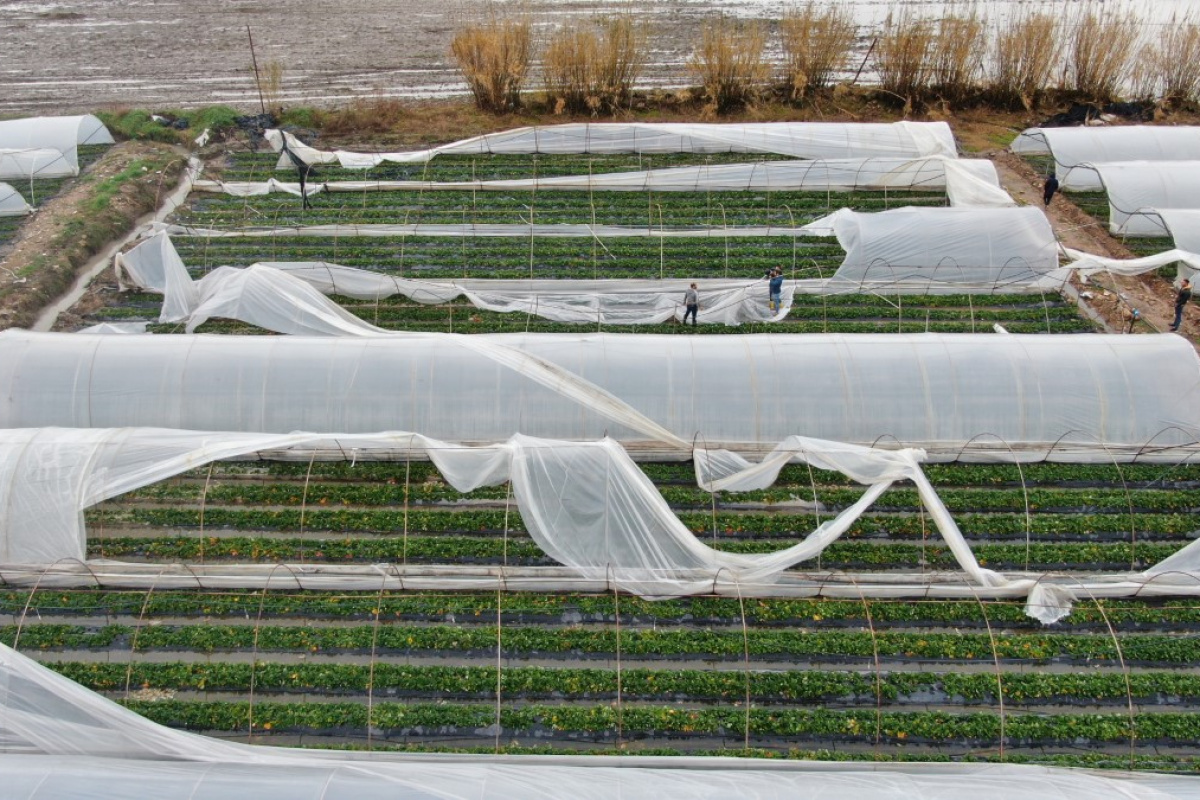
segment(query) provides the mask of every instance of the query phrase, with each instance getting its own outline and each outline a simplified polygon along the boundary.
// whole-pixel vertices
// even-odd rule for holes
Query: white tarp
[[[21,194],[13,187],[6,183],[0,183],[0,217],[9,216],[21,216],[29,214],[32,210]]]
[[[145,425],[203,430],[271,432],[417,430],[439,439],[494,442],[517,432],[553,439],[593,439],[609,435],[623,442],[708,443],[709,448],[741,443],[777,443],[798,430],[817,438],[870,445],[881,438],[914,447],[958,454],[971,443],[995,448],[998,458],[1045,457],[1059,446],[1077,446],[1076,460],[1109,460],[1122,448],[1164,447],[1195,442],[1200,431],[1200,356],[1179,336],[903,334],[814,335],[482,334],[393,333],[384,335],[282,336],[125,336],[35,333],[11,329],[0,332],[0,427],[115,427]],[[281,317],[282,333],[314,324]]]
[[[1089,164],[1079,170],[1092,169],[1098,174],[1107,193],[1110,211],[1109,229],[1113,234],[1126,236],[1165,237],[1168,233],[1160,213],[1160,209],[1200,209],[1200,161],[1153,162],[1141,161]]]
[[[213,317],[236,319],[278,331],[282,319],[323,321],[306,327],[305,333],[329,336],[356,330],[362,334],[387,334],[315,293],[376,300],[399,294],[425,305],[447,303],[462,295],[477,308],[504,313],[523,313],[565,323],[622,325],[657,324],[684,317],[683,295],[691,283],[698,284],[701,322],[736,326],[744,323],[777,321],[786,318],[794,299],[790,283],[786,280],[779,309],[769,309],[766,280],[469,280],[433,281],[410,279],[320,262],[274,262],[254,264],[246,268],[220,267],[194,282],[165,234],[160,233],[115,259],[119,281],[124,274],[133,285],[165,295],[159,322],[185,322],[189,333]]]
[[[1058,268],[1058,248],[1054,233],[1044,213],[1036,207],[1013,208],[905,208],[876,213],[860,213],[844,209],[833,215],[833,228],[846,255],[832,282],[865,285],[906,280],[981,286],[1042,285],[1051,288],[1061,284],[1065,276]]]
[[[48,148],[30,149],[8,149],[0,148],[0,179],[6,180],[35,179],[46,179],[68,177],[78,174],[78,165],[60,151]]]
[[[672,192],[735,191],[801,191],[906,190],[914,189],[945,190],[953,206],[1007,206],[1015,203],[1001,187],[994,164],[986,159],[955,159],[940,155],[915,159],[885,158],[766,162],[678,167],[637,171],[522,179],[441,182],[419,181],[366,181],[308,182],[302,192],[300,184],[271,179],[264,182],[195,181],[193,190],[243,196],[261,196],[277,192],[311,196],[324,192],[413,191],[643,191]]]
[[[37,117],[0,121],[0,151],[12,150],[23,151],[47,149],[58,152],[65,161],[65,175],[78,175],[78,145],[89,144],[112,144],[114,140],[108,130],[99,119],[92,115],[77,116]],[[51,177],[44,172],[35,172],[34,176]]]
[[[1200,208],[1192,209],[1166,208],[1154,208],[1151,212],[1147,212],[1148,216],[1157,215],[1173,240],[1176,249],[1182,250],[1191,253],[1200,253]]]
[[[940,800],[965,797],[1000,797],[1016,800],[1198,800],[1200,783],[1195,777],[1111,771],[1101,772],[998,763],[864,763],[701,757],[594,756],[506,756],[340,751],[258,746],[223,741],[161,726],[55,673],[4,645],[0,645],[0,738],[7,744],[0,752],[0,768],[8,794],[28,800],[56,800],[67,797],[119,800],[145,795],[148,786],[157,800],[259,800],[266,797],[359,800],[434,798],[441,800],[612,800],[726,800],[733,797],[780,800],[802,797],[836,797],[848,800]]]
[[[1145,161],[1177,161],[1200,160],[1200,126],[1082,126],[1057,128],[1031,128],[1021,133],[1010,147],[1014,153],[1036,155],[1053,155],[1057,174],[1063,189],[1089,191],[1101,190],[1102,186],[1095,172],[1090,169],[1079,169],[1080,165],[1112,162]]]
[[[1173,263],[1178,264],[1177,279],[1192,279],[1200,269],[1200,255],[1180,249],[1175,249],[1161,253],[1133,259],[1117,259],[1098,256],[1068,248],[1064,251],[1072,260],[1068,267],[1077,270],[1084,276],[1102,272],[1125,276],[1133,276],[1150,272]]]
[[[306,165],[337,163],[346,168],[368,168],[384,163],[424,163],[440,155],[536,154],[693,153],[723,153],[727,152],[780,154],[805,159],[854,158],[877,156],[914,157],[937,155],[955,157],[958,151],[948,123],[903,121],[894,123],[818,123],[804,122],[729,124],[695,123],[575,123],[542,127],[527,127],[483,135],[426,150],[388,153],[358,153],[344,150],[322,151],[304,144],[291,134],[277,130],[266,130],[265,138],[280,155],[279,168],[294,168],[296,162],[283,151],[284,147]]]

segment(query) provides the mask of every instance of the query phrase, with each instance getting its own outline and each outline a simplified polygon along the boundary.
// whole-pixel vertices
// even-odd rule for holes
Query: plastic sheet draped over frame
[[[475,137],[426,150],[389,153],[359,153],[341,150],[323,151],[306,145],[290,133],[268,129],[264,135],[275,151],[281,153],[279,169],[295,167],[284,147],[307,165],[337,163],[346,168],[369,168],[384,163],[424,163],[440,155],[535,154],[698,153],[734,152],[780,154],[804,159],[869,157],[874,156],[917,157],[931,155],[956,156],[957,149],[948,123],[903,121],[894,123],[760,123],[738,124],[689,123],[578,123],[541,127],[525,127]]]
[[[11,329],[0,333],[0,385],[6,386],[0,427],[116,427],[134,425],[237,431],[331,430],[358,433],[396,429],[419,430],[438,439],[498,441],[518,431],[554,439],[594,439],[607,434],[623,442],[683,440],[688,450],[697,434],[710,444],[776,443],[799,429],[817,438],[865,444],[889,437],[908,446],[956,452],[982,437],[996,444],[995,460],[1019,460],[1022,448],[1048,449],[1074,443],[1083,449],[1071,458],[1110,461],[1113,449],[1191,444],[1200,430],[1200,357],[1178,336],[904,334],[812,335],[475,334],[397,333],[385,336],[111,336],[35,333]]]
[[[194,283],[166,234],[159,233],[118,258],[118,276],[124,275],[136,286],[165,295],[159,322],[185,322],[189,333],[213,317],[236,319],[274,331],[318,335],[386,335],[390,332],[365,322],[319,294],[337,294],[354,298],[379,300],[399,293],[419,303],[440,304],[464,295],[477,308],[504,313],[523,313],[565,323],[625,325],[662,323],[672,319],[682,320],[685,310],[682,301],[690,280],[485,280],[429,281],[403,278],[321,262],[258,263],[246,268],[220,267]],[[749,322],[771,322],[786,318],[793,300],[790,282],[785,282],[779,309],[769,309],[766,280],[701,281],[700,321],[735,326]]]
[[[1094,170],[1079,167],[1086,164],[1135,161],[1179,161],[1200,160],[1200,126],[1081,126],[1057,128],[1031,128],[1022,132],[1011,145],[1012,152],[1031,155],[1053,155],[1057,176],[1063,189],[1079,191],[1095,191],[1103,188]]]
[[[1084,165],[1097,173],[1108,196],[1110,215],[1109,227],[1112,234],[1128,236],[1163,237],[1169,235],[1159,209],[1200,209],[1200,161],[1150,162],[1138,162],[1100,163]]]
[[[844,209],[833,215],[833,227],[846,255],[831,283],[846,282],[857,285],[926,279],[934,282],[1000,286],[1045,284],[1049,288],[1060,285],[1065,276],[1058,268],[1058,245],[1045,213],[1034,207],[1015,208],[905,208],[877,213],[860,213]]]
[[[1178,264],[1177,279],[1185,278],[1192,279],[1200,270],[1200,255],[1183,250],[1177,249],[1139,258],[1125,259],[1107,258],[1067,248],[1064,252],[1073,260],[1068,266],[1083,275],[1090,275],[1102,272],[1125,276],[1133,276],[1150,272],[1173,263]]]
[[[58,150],[46,148],[28,149],[0,149],[0,179],[8,180],[48,179],[75,176],[78,172],[78,168],[68,157]]]
[[[5,151],[38,151],[57,152],[58,158],[40,157],[31,164],[39,170],[9,177],[58,177],[78,174],[78,144],[112,144],[114,140],[108,130],[99,119],[92,115],[81,116],[37,117],[0,121],[0,155]],[[0,178],[7,177],[0,167]]]
[[[724,800],[731,797],[782,800],[798,797],[843,797],[858,800],[938,800],[949,797],[1001,797],[1014,800],[1198,800],[1200,784],[1192,777],[1135,773],[1101,772],[1008,764],[875,763],[763,760],[712,757],[580,756],[506,756],[369,752],[350,755],[343,751],[256,746],[218,740],[158,725],[71,681],[6,646],[0,644],[0,735],[8,745],[0,754],[0,771],[11,794],[30,800],[85,796],[97,800],[125,800],[151,785],[158,800],[259,800],[264,797],[312,797],[321,800],[376,800],[417,797],[446,800],[552,800],[566,796],[583,800]]]
[[[33,211],[24,198],[17,190],[7,183],[0,183],[0,217],[9,216],[25,216]]]
[[[1200,253],[1200,209],[1153,208],[1152,213],[1160,218],[1172,239],[1176,248],[1191,253]]]
[[[323,192],[414,191],[634,191],[638,192],[761,191],[945,190],[953,206],[1006,206],[1015,203],[1001,187],[993,163],[983,159],[960,160],[938,155],[915,159],[883,158],[782,161],[681,167],[590,175],[501,180],[440,182],[418,181],[344,181],[306,184],[303,193],[299,184],[274,180],[250,183],[243,182],[195,181],[194,191],[222,193],[237,196],[261,196],[276,192],[313,195]]]

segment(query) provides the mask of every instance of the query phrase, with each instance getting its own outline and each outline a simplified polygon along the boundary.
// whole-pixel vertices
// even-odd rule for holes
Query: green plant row
[[[1139,704],[1169,702],[1174,705],[1200,702],[1200,677],[1167,672],[1123,674],[1057,674],[1023,673],[985,674],[884,672],[880,674],[818,670],[793,670],[784,672],[622,669],[552,669],[537,667],[501,668],[498,681],[495,666],[441,666],[313,664],[143,663],[133,664],[61,662],[47,665],[63,675],[95,691],[116,691],[138,687],[181,691],[260,692],[292,692],[388,696],[398,694],[476,699],[500,696],[512,699],[612,699],[619,695],[627,700],[697,702],[750,700],[761,703],[856,703],[879,700],[891,703],[939,694],[950,702],[996,705],[1001,686],[1004,702],[1024,705],[1126,703],[1131,696]]]
[[[180,484],[163,483],[124,495],[122,500],[203,500],[208,505],[286,505],[390,507],[442,501],[490,499],[502,501],[508,496],[507,486],[487,487],[463,495],[430,473],[414,480],[410,468],[408,482],[387,484],[310,482],[304,483],[215,482]],[[942,489],[938,495],[949,510],[956,513],[975,511],[1034,512],[1059,510],[1116,513],[1196,513],[1200,508],[1200,489],[1138,490],[1083,488],[1036,488]],[[666,486],[658,490],[674,508],[720,507],[728,502],[740,503],[755,502],[773,504],[801,498],[820,502],[832,513],[855,503],[862,495],[859,489],[822,486],[778,484],[770,489],[722,494],[716,498],[698,487]],[[876,511],[917,512],[922,505],[915,489],[891,488],[874,505]]]
[[[494,623],[498,604],[506,625],[526,620],[555,623],[614,622],[619,614],[623,624],[739,625],[743,617],[750,626],[848,624],[886,626],[902,625],[976,627],[1020,628],[1043,629],[1025,614],[1023,601],[967,601],[935,600],[913,601],[756,598],[741,602],[731,598],[695,597],[650,601],[631,596],[510,593],[498,599],[493,593],[432,595],[372,591],[355,593],[276,591],[259,592],[167,591],[140,592],[40,590],[0,592],[0,613],[43,615],[59,614],[124,615],[143,617],[184,616],[255,618],[373,619],[377,612],[382,620],[456,621],[460,624]],[[1101,603],[1078,601],[1056,628],[1094,628],[1104,633],[1110,624],[1119,630],[1135,627],[1200,627],[1200,606],[1184,600],[1106,600]]]
[[[993,713],[904,712],[840,711],[825,709],[685,709],[605,705],[588,707],[532,705],[499,710],[499,724],[507,734],[541,728],[557,733],[575,732],[615,736],[619,725],[626,735],[685,734],[740,735],[748,729],[749,735],[835,739],[839,741],[873,741],[877,736],[892,743],[913,740],[934,743],[994,743],[1001,738],[1001,717]],[[165,726],[205,731],[259,731],[330,732],[372,727],[393,735],[443,729],[478,731],[497,722],[496,706],[377,703],[370,708],[359,703],[254,703],[165,701],[126,701],[125,706]],[[1164,713],[1131,718],[1120,714],[1088,714],[1045,716],[1011,714],[1004,717],[1004,739],[1015,744],[1098,744],[1130,741],[1132,737],[1145,741],[1186,743],[1200,735],[1200,716]]]
[[[620,651],[624,657],[706,657],[740,660],[748,649],[751,658],[764,656],[862,660],[878,657],[894,660],[935,659],[991,662],[995,659],[1034,663],[1056,660],[1074,663],[1120,664],[1113,636],[1087,633],[1015,633],[991,638],[985,633],[917,633],[886,631],[769,629],[735,630],[649,629],[639,628],[620,631]],[[134,627],[121,625],[90,627],[40,623],[26,625],[19,636],[21,649],[129,649],[136,631],[136,650],[180,650],[212,652],[255,649],[259,652],[339,652],[414,653],[436,651],[495,653],[498,639],[495,626],[411,626],[398,624],[308,628],[296,627],[206,625]],[[617,650],[617,631],[605,628],[502,626],[501,651],[507,654],[614,654]],[[1118,636],[1123,660],[1134,664],[1186,666],[1200,658],[1200,640],[1194,637],[1126,633]],[[0,640],[11,645],[16,633],[15,626],[0,627]]]

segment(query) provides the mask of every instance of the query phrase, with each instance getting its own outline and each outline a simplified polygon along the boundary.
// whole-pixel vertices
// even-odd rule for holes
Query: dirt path
[[[1173,320],[1175,290],[1169,282],[1151,273],[1142,276],[1124,277],[1105,274],[1086,285],[1072,277],[1071,286],[1084,297],[1083,302],[1116,332],[1129,331],[1132,311],[1137,309],[1142,323],[1134,326],[1134,332],[1165,332]],[[1064,195],[1058,194],[1046,210],[1054,231],[1064,246],[1103,256],[1118,258],[1131,258],[1135,255],[1108,233],[1105,225],[1082,211]],[[1042,206],[1042,177],[1024,160],[1008,151],[996,151],[986,155],[995,163],[1002,185],[1020,203]],[[1197,340],[1197,323],[1186,316],[1180,332],[1195,344]]]

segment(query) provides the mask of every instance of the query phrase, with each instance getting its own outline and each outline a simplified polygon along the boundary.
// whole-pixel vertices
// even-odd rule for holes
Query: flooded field
[[[360,96],[430,97],[465,92],[447,52],[454,27],[478,12],[478,5],[436,3],[425,0],[342,0],[336,3],[314,0],[209,0],[203,3],[151,0],[72,0],[66,1],[0,0],[0,115],[79,111],[108,106],[180,107],[224,103],[250,109],[258,105],[248,32],[252,35],[259,65],[275,62],[282,66],[284,104],[336,104]],[[776,19],[792,4],[773,0],[646,0],[636,8],[653,26],[653,51],[643,84],[653,86],[686,84],[685,62],[700,19],[720,11],[744,17]],[[842,0],[858,17],[863,50],[891,13],[940,14],[944,4]],[[525,5],[543,30],[615,5],[591,0],[544,0]],[[1146,36],[1154,36],[1173,16],[1200,7],[1196,0],[1161,0],[1135,8]],[[1038,3],[998,0],[984,5],[993,20],[1019,9],[1046,7],[1068,16],[1086,5],[1079,0]],[[1099,7],[1108,11],[1122,9],[1121,3],[1108,2]]]

